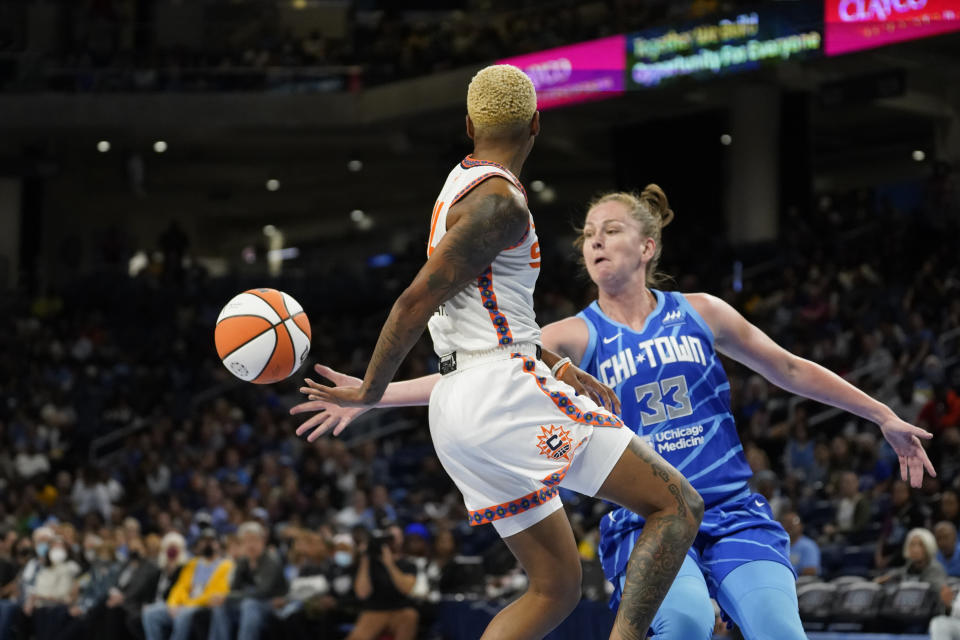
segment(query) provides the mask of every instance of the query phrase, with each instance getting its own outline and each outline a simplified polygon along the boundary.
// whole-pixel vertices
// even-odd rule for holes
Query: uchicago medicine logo
[[[825,0],[825,53],[830,56],[960,30],[960,0]]]

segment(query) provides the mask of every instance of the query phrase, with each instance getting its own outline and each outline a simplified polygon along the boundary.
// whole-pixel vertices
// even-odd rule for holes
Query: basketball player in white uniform
[[[462,493],[473,524],[492,523],[529,575],[529,591],[493,618],[482,639],[539,639],[564,620],[580,599],[580,563],[575,541],[557,495],[559,486],[615,502],[646,517],[646,526],[630,556],[624,592],[611,638],[644,638],[651,620],[680,567],[701,521],[704,503],[688,482],[611,414],[586,397],[597,394],[598,382],[563,359],[540,348],[540,329],[534,320],[533,291],[540,267],[539,246],[524,191],[517,177],[540,129],[534,88],[528,77],[514,66],[498,65],[481,70],[469,85],[467,129],[475,151],[450,172],[432,214],[427,262],[395,304],[383,328],[361,385],[325,388],[315,393],[325,401],[347,406],[369,406],[380,400],[398,367],[428,323],[443,375],[430,396],[430,430],[438,457]],[[317,408],[308,401],[294,412]]]

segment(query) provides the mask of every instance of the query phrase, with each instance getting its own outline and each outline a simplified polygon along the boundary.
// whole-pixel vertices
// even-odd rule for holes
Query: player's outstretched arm
[[[921,486],[925,469],[933,477],[936,473],[919,439],[930,439],[931,434],[900,419],[890,408],[874,399],[836,374],[820,365],[792,354],[778,345],[767,335],[749,322],[729,304],[713,296],[705,294],[688,294],[687,299],[713,330],[718,350],[759,373],[771,382],[790,392],[842,409],[878,424],[885,438],[896,452],[899,458],[902,478],[915,488]]]
[[[492,262],[500,252],[521,238],[529,222],[529,212],[519,191],[505,180],[493,179],[481,184],[449,210],[447,232],[411,284],[396,301],[381,332],[362,383],[359,387],[339,387],[316,390],[320,398],[345,406],[373,405],[380,400],[402,361],[422,333],[430,317],[440,305],[448,300],[479,276]]]
[[[373,406],[343,406],[323,399],[317,392],[328,388],[309,378],[304,378],[305,386],[300,388],[300,392],[306,395],[308,400],[293,407],[289,412],[293,415],[309,412],[318,412],[299,426],[296,432],[298,436],[311,431],[306,440],[312,442],[331,429],[336,437],[354,420],[373,407],[419,406],[428,404],[433,387],[440,378],[440,373],[418,378],[405,381],[391,382],[388,386],[382,399]],[[329,380],[339,387],[359,387],[363,380],[339,372],[325,365],[317,364],[314,368],[319,375]]]

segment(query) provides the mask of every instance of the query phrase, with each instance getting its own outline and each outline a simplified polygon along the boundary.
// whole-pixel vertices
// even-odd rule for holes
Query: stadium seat
[[[842,631],[863,631],[875,620],[884,601],[885,595],[883,589],[879,584],[861,579],[856,576],[845,576],[840,579],[845,581],[837,589],[837,594],[832,616],[831,630],[842,630],[836,623],[843,624]]]
[[[904,581],[894,587],[886,598],[882,611],[883,615],[892,625],[891,631],[903,633],[919,633],[925,631],[930,619],[939,612],[940,607],[939,596],[928,582],[910,581]]]
[[[830,582],[839,589],[844,588],[852,584],[858,583],[867,581],[865,577],[858,575],[841,575],[831,580]]]
[[[837,593],[837,587],[829,583],[815,582],[798,587],[797,591],[800,614],[805,630],[815,631],[824,629],[827,622],[831,617]]]

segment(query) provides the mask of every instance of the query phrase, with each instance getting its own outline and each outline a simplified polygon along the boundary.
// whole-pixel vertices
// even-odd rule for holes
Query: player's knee
[[[664,601],[654,621],[654,628],[656,637],[696,640],[704,640],[712,638],[715,621],[715,614],[711,604],[708,599],[704,606],[691,606],[692,602],[687,600],[679,601]]]
[[[581,566],[579,562],[571,566],[569,572],[549,580],[531,582],[530,587],[531,591],[555,604],[557,608],[569,612],[575,608],[581,597],[582,592],[581,579]]]
[[[751,632],[759,640],[806,640],[807,636],[804,631],[797,611],[791,607],[784,607],[772,611],[762,608],[747,612],[749,619],[742,622]]]

